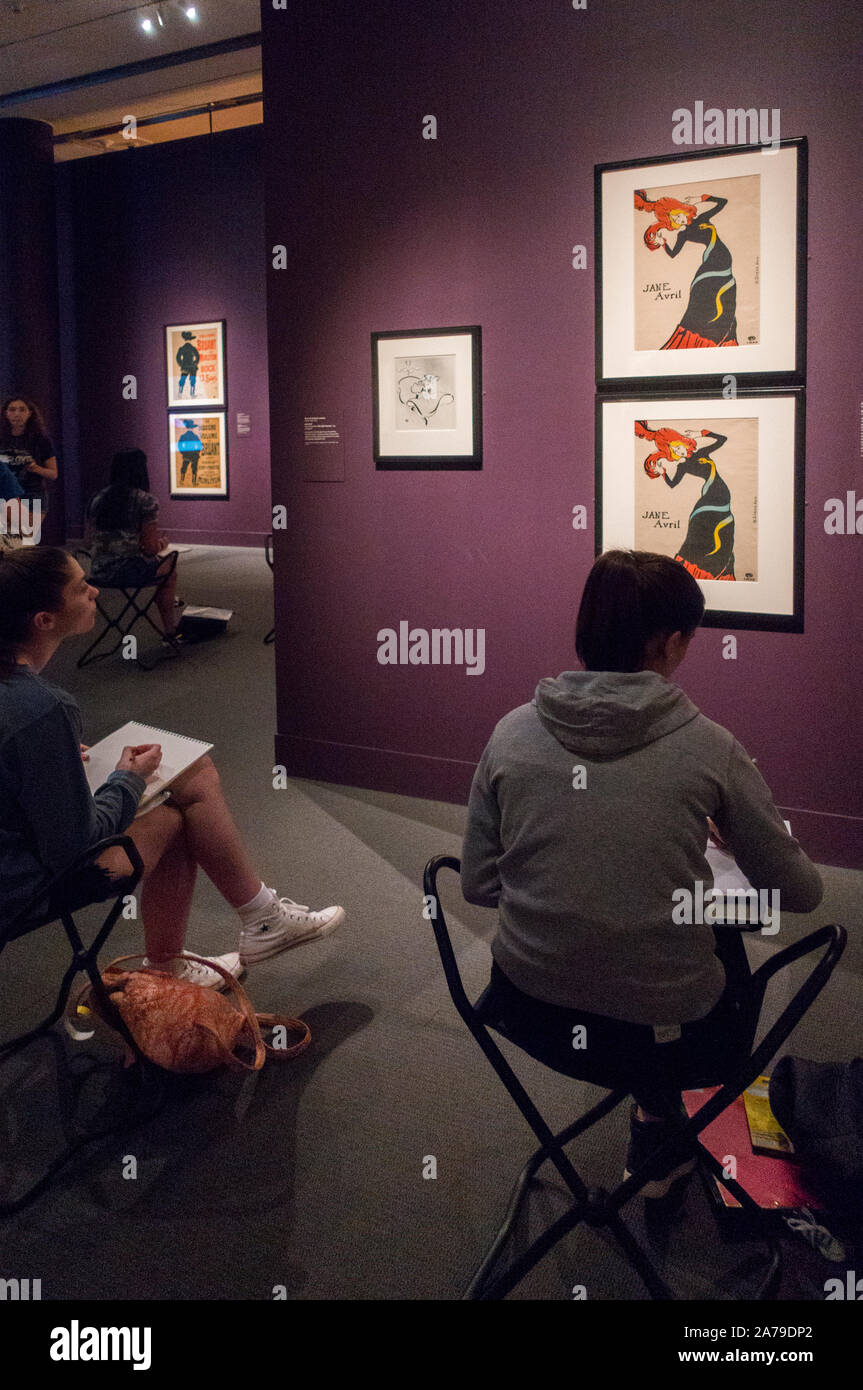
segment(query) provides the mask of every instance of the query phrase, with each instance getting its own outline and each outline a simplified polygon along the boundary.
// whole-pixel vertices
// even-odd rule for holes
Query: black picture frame
[[[794,367],[776,369],[766,365],[763,370],[746,370],[733,346],[709,349],[712,356],[718,351],[729,354],[727,361],[703,371],[682,373],[671,369],[666,373],[651,369],[606,374],[606,349],[611,333],[606,312],[609,297],[605,292],[603,229],[604,184],[608,175],[631,170],[644,170],[677,164],[697,165],[703,162],[708,170],[712,161],[745,159],[749,165],[756,154],[767,163],[773,157],[759,145],[736,145],[711,149],[695,148],[661,157],[655,156],[598,165],[594,169],[596,355],[595,368],[597,389],[605,394],[657,389],[681,392],[691,389],[710,390],[727,374],[732,375],[744,386],[785,387],[804,386],[806,371],[808,192],[808,141],[804,136],[778,140],[777,150],[795,149],[796,153],[795,212],[794,240],[795,252],[794,295]],[[638,182],[650,188],[650,180],[646,178]]]
[[[175,413],[182,410],[189,411],[190,406],[200,410],[228,410],[228,375],[226,318],[208,320],[197,320],[163,325],[163,342],[166,355],[166,397],[167,409]],[[170,335],[198,332],[204,329],[216,330],[218,379],[220,388],[217,398],[191,397],[182,398],[173,396],[172,383],[175,372],[174,346]]]
[[[230,474],[228,412],[220,408],[200,411],[174,410],[167,413],[169,440],[168,468],[169,472],[169,495],[172,500],[199,502],[224,502],[230,500]],[[190,415],[194,417],[219,419],[221,423],[220,431],[221,453],[220,476],[224,475],[224,490],[210,491],[190,486],[180,489],[179,484],[175,479],[173,436],[174,422],[187,420]]]
[[[478,470],[482,468],[482,344],[481,327],[477,325],[381,331],[371,333],[373,425],[373,457],[377,470]],[[454,446],[455,453],[429,447],[409,452],[399,451],[395,430],[384,423],[382,416],[382,393],[384,388],[379,367],[386,345],[388,359],[397,356],[394,345],[403,340],[407,349],[412,342],[424,341],[425,350],[421,356],[433,355],[435,338],[440,340],[440,350],[452,350],[454,340],[463,339],[465,349],[470,348],[470,380],[461,387],[470,400],[470,421],[461,423]],[[402,402],[421,416],[422,410],[418,400]],[[466,374],[466,363],[457,361],[455,371],[462,379]],[[417,444],[432,443],[434,429],[423,439],[416,435]]]
[[[794,417],[786,431],[793,448],[793,459],[785,471],[791,491],[790,516],[778,537],[773,517],[769,527],[764,527],[769,510],[759,504],[759,561],[761,556],[760,538],[763,532],[770,547],[781,546],[782,535],[790,539],[793,554],[783,576],[774,559],[771,582],[784,585],[791,598],[782,611],[765,611],[757,607],[737,608],[720,607],[716,601],[728,588],[729,580],[719,581],[713,594],[701,585],[708,603],[701,626],[733,629],[799,633],[804,632],[805,442],[805,388],[801,386],[750,386],[739,389],[731,399],[716,390],[711,391],[675,390],[599,394],[596,398],[595,439],[595,555],[612,548],[652,548],[642,545],[635,547],[627,538],[630,526],[626,517],[609,527],[605,520],[612,515],[612,496],[618,507],[626,507],[619,479],[625,478],[626,460],[610,467],[611,439],[606,440],[606,425],[612,418],[606,407],[618,407],[615,417],[625,445],[627,420],[661,418],[669,413],[660,407],[674,401],[681,409],[693,408],[697,401],[703,408],[694,413],[708,415],[710,406],[716,407],[715,415],[725,411],[734,419],[733,402],[751,402],[756,410],[762,402],[792,400]],[[617,485],[609,475],[611,468],[620,468]],[[779,469],[781,464],[770,458],[769,465]],[[761,499],[760,482],[764,474],[760,470],[758,495]],[[605,505],[606,490],[609,494],[609,506]]]

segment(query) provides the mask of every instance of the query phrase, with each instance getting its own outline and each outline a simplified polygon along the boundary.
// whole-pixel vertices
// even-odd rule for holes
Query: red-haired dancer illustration
[[[701,496],[689,516],[686,539],[674,558],[684,564],[697,580],[734,580],[734,522],[728,486],[718,473],[710,453],[725,444],[728,437],[703,429],[700,435],[713,440],[713,444],[697,449],[695,438],[682,435],[669,427],[651,431],[645,421],[635,421],[635,435],[655,443],[657,449],[644,460],[645,473],[652,478],[663,476],[668,487],[676,487],[687,474],[703,479]],[[667,472],[666,463],[676,465],[673,479]]]
[[[697,206],[669,197],[650,202],[643,189],[634,193],[635,209],[652,214],[656,219],[644,234],[644,242],[652,252],[663,246],[668,257],[675,258],[688,243],[696,243],[705,246],[700,267],[692,281],[687,308],[676,329],[663,345],[662,349],[680,349],[738,345],[736,315],[736,287],[730,251],[719,236],[711,221],[726,205],[729,200],[705,194],[700,195],[701,201],[715,204],[710,211],[699,214]],[[673,247],[668,243],[667,233],[677,233]]]

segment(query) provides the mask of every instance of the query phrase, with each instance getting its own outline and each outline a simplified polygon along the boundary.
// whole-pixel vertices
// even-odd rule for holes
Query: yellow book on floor
[[[769,1076],[761,1075],[743,1094],[745,1109],[753,1151],[771,1156],[793,1155],[794,1151],[793,1145],[773,1114],[769,1101]]]

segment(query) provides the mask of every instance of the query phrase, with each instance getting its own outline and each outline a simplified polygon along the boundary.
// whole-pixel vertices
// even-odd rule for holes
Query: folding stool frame
[[[267,536],[265,543],[265,560],[272,573],[274,573],[273,548],[273,536],[271,534]],[[275,627],[273,627],[263,639],[264,644],[273,644],[275,640]]]
[[[781,1255],[775,1233],[761,1208],[696,1137],[759,1076],[825,985],[845,948],[847,933],[840,925],[826,925],[774,955],[750,974],[740,927],[726,933],[722,945],[740,982],[748,980],[748,994],[741,1000],[748,1047],[754,1041],[767,984],[777,972],[823,946],[827,949],[756,1049],[724,1080],[718,1092],[637,1170],[612,1191],[585,1186],[563,1148],[624,1101],[631,1092],[614,1090],[582,1117],[556,1135],[549,1128],[479,1018],[486,991],[473,1006],[466,997],[437,889],[437,873],[444,867],[460,873],[460,861],[452,856],[436,856],[427,863],[424,874],[424,893],[431,902],[431,920],[446,979],[455,1007],[541,1144],[524,1167],[513,1190],[505,1219],[464,1298],[488,1300],[505,1297],[561,1239],[582,1222],[592,1227],[607,1227],[644,1283],[652,1300],[671,1300],[676,1297],[618,1214],[623,1206],[640,1191],[662,1164],[696,1141],[699,1159],[752,1217],[768,1248],[767,1270],[754,1298],[768,1298],[778,1283]],[[574,1199],[574,1205],[529,1246],[502,1275],[492,1275],[539,1167],[548,1160],[558,1170]]]
[[[0,1045],[0,1064],[38,1039],[49,1034],[64,1012],[75,978],[84,973],[92,985],[99,1012],[122,1037],[137,1059],[138,1069],[136,1079],[143,1089],[158,1081],[159,1072],[153,1063],[142,1053],[107,992],[98,967],[98,955],[118,920],[128,894],[135,890],[144,872],[144,866],[135,843],[128,836],[116,835],[91,846],[75,862],[38,891],[39,904],[70,876],[94,861],[106,850],[116,846],[123,849],[132,867],[132,874],[126,876],[103,924],[89,947],[84,946],[72,913],[84,909],[80,906],[71,909],[64,906],[31,919],[32,905],[28,905],[4,928],[0,928],[0,954],[9,942],[61,921],[72,949],[72,959],[63,976],[55,1006],[49,1015],[36,1027]],[[90,1144],[129,1127],[127,1120],[123,1119],[107,1128],[71,1144],[37,1181],[15,1200],[0,1203],[0,1216],[9,1215],[30,1204],[80,1150]],[[140,1117],[148,1120],[154,1111]]]
[[[176,570],[178,552],[173,551],[168,555],[169,565],[158,577],[139,585],[105,584],[98,586],[101,590],[116,590],[124,596],[126,604],[115,618],[105,609],[97,597],[96,606],[104,621],[105,625],[76,663],[79,668],[109,657],[119,649],[124,639],[141,619],[145,620],[161,639],[170,640],[162,627],[156,625],[148,612],[157,599],[159,593]],[[106,651],[98,652],[98,648],[113,630],[118,634],[116,643]],[[139,595],[152,588],[152,594],[143,607],[138,604]],[[90,559],[90,552],[78,549],[76,556]],[[131,609],[131,619],[123,626],[124,620]],[[177,652],[180,647],[172,643]]]

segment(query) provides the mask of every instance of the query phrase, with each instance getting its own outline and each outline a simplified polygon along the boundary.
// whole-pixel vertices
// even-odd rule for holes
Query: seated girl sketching
[[[146,783],[161,762],[161,749],[155,744],[126,748],[104,784],[91,794],[83,767],[81,713],[73,697],[44,679],[41,672],[63,640],[90,631],[94,623],[96,590],[75,560],[59,548],[0,551],[0,922],[4,926],[27,908],[28,919],[42,915],[56,904],[39,890],[100,840],[124,832],[134,841],[144,864],[141,911],[148,963],[200,984],[222,988],[225,980],[215,971],[186,959],[166,965],[171,956],[182,954],[197,869],[201,867],[238,915],[238,950],[214,959],[236,977],[250,964],[335,931],[345,917],[341,906],[312,911],[266,886],[254,868],[224,798],[216,766],[205,755],[171,784],[169,801],[134,820]],[[104,851],[95,865],[63,883],[62,900],[72,908],[116,896],[130,868],[122,848]]]
[[[709,924],[673,918],[678,890],[713,885],[705,852],[710,817],[754,888],[779,889],[783,908],[797,912],[813,911],[824,893],[820,874],[784,825],[764,779],[734,735],[702,714],[670,677],[683,660],[705,610],[700,585],[679,562],[651,553],[611,551],[597,559],[586,582],[576,625],[576,651],[585,669],[540,680],[533,700],[508,713],[496,726],[474,775],[462,856],[461,885],[467,901],[499,909],[491,980],[483,1011],[485,1021],[550,1067],[585,1080],[631,1091],[635,1098],[627,1174],[643,1163],[650,1149],[680,1116],[681,1092],[706,1058],[715,1065],[739,1043],[738,1008]],[[659,1198],[695,1161],[689,1159],[645,1186],[643,1195]]]
[[[180,605],[176,599],[177,571],[170,555],[161,554],[167,545],[167,537],[161,534],[157,522],[159,503],[150,492],[146,455],[141,450],[126,450],[115,454],[112,461],[109,486],[92,498],[87,515],[87,536],[91,550],[91,578],[96,585],[142,586],[166,576],[156,600],[166,637],[175,636],[180,620]]]

